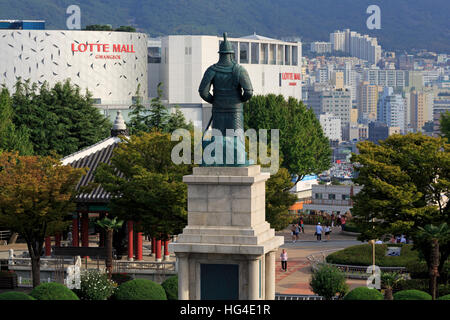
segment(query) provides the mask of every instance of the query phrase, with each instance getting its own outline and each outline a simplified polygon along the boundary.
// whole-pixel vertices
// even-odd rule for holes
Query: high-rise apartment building
[[[344,35],[344,51],[348,53],[352,56],[365,60],[372,64],[376,64],[380,61],[381,57],[381,46],[377,44],[377,39],[371,37],[367,35],[360,35],[359,33],[346,29],[343,31],[336,31],[330,35],[330,43],[331,39],[340,45],[341,33],[345,34]]]
[[[331,43],[329,42],[323,42],[315,41],[317,42],[312,42],[310,48],[311,52],[320,53],[330,53],[331,51]]]
[[[390,69],[386,70],[382,70],[374,68],[365,69],[363,73],[364,77],[364,81],[366,81],[370,84],[385,87],[404,88],[407,83],[407,76],[403,70],[392,70]]]
[[[417,132],[421,130],[427,120],[426,116],[427,112],[427,94],[414,90],[410,94],[410,105],[411,109],[410,113],[411,119],[410,121],[412,129]]]
[[[358,114],[360,119],[366,119],[375,120],[377,117],[378,90],[378,86],[371,84],[367,82],[362,82],[359,87],[358,94]]]
[[[344,73],[341,71],[333,71],[331,74],[331,84],[337,89],[343,90],[344,88]]]
[[[401,132],[405,132],[405,101],[400,94],[394,94],[393,87],[385,87],[379,97],[378,102],[378,109],[377,120],[386,124],[390,127],[396,127],[400,128]]]
[[[323,130],[325,136],[329,138],[329,140],[338,141],[342,141],[341,124],[341,119],[338,117],[330,113],[324,113],[319,116],[319,120]]]
[[[345,126],[346,124],[350,122],[351,111],[352,107],[350,93],[348,89],[339,90],[333,89],[327,89],[319,91],[313,90],[308,92],[308,97],[307,104],[314,112],[318,119],[322,113],[330,113],[337,117],[341,120],[341,126]]]
[[[330,37],[331,49],[334,51],[345,51],[345,32],[341,31],[334,31],[336,32],[330,33]]]

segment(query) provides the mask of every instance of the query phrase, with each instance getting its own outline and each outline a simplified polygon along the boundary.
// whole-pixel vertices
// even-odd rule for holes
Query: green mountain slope
[[[46,19],[48,29],[65,29],[66,9],[69,4],[78,4],[81,9],[83,26],[91,24],[112,24],[114,28],[123,25],[131,25],[154,36],[172,34],[220,34],[225,30],[232,36],[243,36],[255,32],[261,35],[278,38],[295,36],[300,37],[306,42],[319,40],[328,41],[329,33],[337,29],[349,28],[364,34],[376,36],[384,49],[398,49],[425,48],[441,52],[450,52],[450,1],[446,0],[278,0],[208,0],[77,0],[24,0],[18,1],[0,0],[0,19]],[[367,30],[366,23],[368,16],[365,9],[372,4],[378,4],[381,10],[381,30]]]

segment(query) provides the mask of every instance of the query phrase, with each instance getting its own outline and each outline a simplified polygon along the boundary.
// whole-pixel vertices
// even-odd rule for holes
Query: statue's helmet
[[[227,34],[226,31],[223,35],[224,39],[222,43],[220,44],[219,53],[223,53],[223,54],[227,53],[231,54],[234,53],[233,47],[232,46],[230,42],[228,42],[227,38]]]

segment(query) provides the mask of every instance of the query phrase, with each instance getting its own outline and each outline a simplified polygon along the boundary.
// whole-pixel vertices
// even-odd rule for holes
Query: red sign
[[[281,73],[282,80],[301,80],[301,74],[299,73]]]
[[[116,53],[135,53],[134,49],[134,45],[124,44],[113,44],[111,49],[111,44],[91,43],[81,43],[77,44],[72,42],[71,46],[72,52],[98,52],[107,53],[111,52]]]

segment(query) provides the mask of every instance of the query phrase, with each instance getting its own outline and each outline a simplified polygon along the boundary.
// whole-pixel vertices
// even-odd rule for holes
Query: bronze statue
[[[232,57],[234,53],[233,49],[227,38],[227,34],[223,33],[224,40],[220,45],[219,53],[220,55],[218,63],[211,66],[207,69],[199,86],[199,95],[206,101],[212,104],[212,116],[205,130],[207,130],[212,121],[212,128],[220,130],[224,137],[226,134],[226,129],[240,129],[244,130],[243,115],[243,103],[252,98],[253,90],[248,73],[245,69],[234,61]],[[211,84],[213,87],[213,95],[210,94]]]

